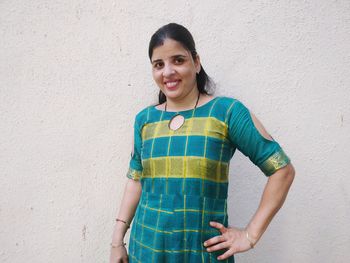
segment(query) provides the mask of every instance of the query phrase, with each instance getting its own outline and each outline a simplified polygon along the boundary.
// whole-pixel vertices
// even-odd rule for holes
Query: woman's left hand
[[[221,235],[213,237],[209,239],[204,242],[204,246],[207,247],[207,252],[211,252],[223,249],[228,249],[225,253],[221,255],[216,259],[223,260],[237,253],[243,252],[251,249],[250,243],[247,238],[245,230],[239,229],[234,227],[230,227],[226,228],[222,223],[211,221],[210,226],[217,228],[221,233]]]

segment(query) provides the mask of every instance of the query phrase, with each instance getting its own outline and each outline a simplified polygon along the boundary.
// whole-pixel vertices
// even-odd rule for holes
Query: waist
[[[228,183],[220,183],[207,180],[191,178],[180,179],[168,178],[144,178],[141,181],[142,191],[156,194],[161,195],[169,195],[180,196],[195,196],[204,197],[216,199],[226,199],[228,191]]]
[[[142,191],[142,192],[139,204],[144,207],[158,210],[160,209],[164,212],[174,213],[179,212],[199,212],[215,214],[220,214],[227,215],[227,198],[214,198],[206,196],[198,195],[190,195],[172,194],[154,193],[146,191]]]

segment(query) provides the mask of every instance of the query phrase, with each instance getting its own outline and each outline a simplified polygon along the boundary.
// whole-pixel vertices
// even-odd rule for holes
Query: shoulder
[[[239,100],[233,97],[223,96],[218,96],[218,104],[224,107],[230,107],[235,103]]]
[[[147,121],[150,115],[150,111],[153,106],[154,108],[154,105],[149,105],[151,106],[148,106],[138,110],[135,116],[135,123],[136,123],[141,126]]]
[[[218,96],[218,99],[216,104],[216,108],[221,111],[226,113],[227,117],[228,117],[233,114],[231,113],[236,113],[246,109],[245,105],[238,99],[233,97],[223,96]]]
[[[234,107],[244,106],[243,102],[240,100],[234,97],[223,96],[219,96],[219,100],[220,104],[228,108],[232,109]]]

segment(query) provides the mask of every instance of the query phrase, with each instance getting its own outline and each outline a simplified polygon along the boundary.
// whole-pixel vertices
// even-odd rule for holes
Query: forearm
[[[265,231],[274,216],[282,206],[286,198],[288,192],[293,181],[295,173],[293,166],[290,164],[285,167],[280,169],[270,176],[264,190],[259,207],[246,228],[253,242],[256,243],[261,237]]]
[[[119,212],[117,218],[121,219],[125,221],[130,224],[134,216],[140,198],[141,192],[141,184],[139,181],[135,181],[131,179],[128,179],[127,183],[126,183],[122,200],[120,206]],[[128,228],[123,222],[119,221],[115,223],[113,235],[112,240],[116,243],[120,243],[123,239]]]

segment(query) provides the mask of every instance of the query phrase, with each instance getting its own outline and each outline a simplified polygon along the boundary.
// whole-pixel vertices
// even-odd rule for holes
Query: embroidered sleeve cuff
[[[273,174],[279,169],[285,166],[290,163],[290,159],[289,158],[284,152],[281,148],[280,150],[276,152],[272,155],[260,165],[260,168],[266,176],[269,176]]]
[[[142,171],[139,171],[134,169],[130,167],[129,167],[128,171],[126,175],[129,178],[135,180],[140,180],[142,173]]]

